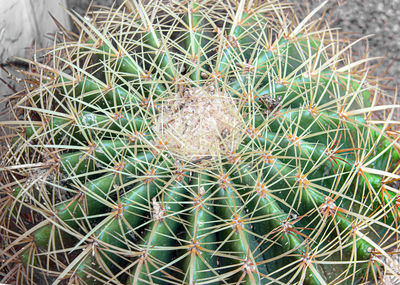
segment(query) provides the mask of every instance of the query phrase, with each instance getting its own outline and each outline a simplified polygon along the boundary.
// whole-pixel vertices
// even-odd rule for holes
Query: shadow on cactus
[[[350,47],[341,44],[336,33],[328,29],[318,31],[311,15],[299,24],[287,6],[273,1],[258,5],[250,1],[218,1],[178,2],[171,5],[153,1],[145,5],[132,1],[115,10],[100,9],[83,18],[71,15],[81,34],[58,34],[58,42],[41,61],[30,61],[23,92],[13,95],[15,121],[3,123],[10,135],[6,136],[7,150],[2,155],[4,165],[2,218],[5,249],[2,254],[9,260],[1,269],[9,270],[18,265],[20,281],[34,282],[40,272],[55,284],[308,284],[379,282],[382,265],[386,268],[399,231],[399,192],[393,184],[398,178],[398,133],[392,130],[390,116],[397,105],[376,106],[378,89],[365,70],[366,60],[352,63],[348,51]],[[375,120],[374,113],[383,111],[388,117],[384,120]]]

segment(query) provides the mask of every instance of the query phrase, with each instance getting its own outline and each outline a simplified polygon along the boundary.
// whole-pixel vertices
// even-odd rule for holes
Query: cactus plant
[[[1,268],[9,270],[19,264],[20,282],[35,282],[34,276],[42,272],[57,283],[85,284],[351,284],[380,279],[384,258],[390,259],[390,249],[398,244],[400,195],[393,184],[398,178],[398,134],[391,129],[390,115],[396,105],[377,106],[377,95],[380,91],[362,66],[367,61],[352,62],[348,51],[352,45],[343,45],[337,33],[329,28],[318,30],[312,13],[299,23],[289,6],[275,1],[183,1],[170,4],[153,1],[143,4],[133,0],[116,9],[97,9],[84,18],[72,13],[72,17],[80,32],[79,36],[65,31],[56,37],[54,47],[40,59],[27,61],[31,68],[25,74],[25,89],[13,96],[12,113],[16,120],[2,124],[7,127],[6,148],[1,157],[4,167],[3,183],[2,230],[5,246],[1,254],[9,260]],[[389,116],[382,120],[375,119],[374,114],[382,111]]]

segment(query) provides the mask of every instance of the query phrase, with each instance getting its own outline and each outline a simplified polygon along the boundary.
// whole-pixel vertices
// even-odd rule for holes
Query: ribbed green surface
[[[369,267],[370,257],[381,232],[369,230],[386,223],[388,231],[397,226],[398,209],[395,203],[396,194],[384,188],[383,172],[392,170],[400,157],[382,130],[369,123],[369,112],[351,113],[371,106],[371,94],[360,75],[335,70],[336,62],[329,49],[330,42],[320,33],[303,30],[296,34],[285,35],[272,25],[274,3],[250,8],[242,1],[231,7],[215,3],[188,3],[174,9],[158,7],[159,16],[138,5],[138,16],[118,14],[96,28],[90,25],[82,31],[83,44],[75,45],[74,56],[81,59],[65,63],[65,69],[79,74],[74,81],[71,76],[58,76],[43,97],[57,97],[61,107],[50,113],[36,96],[31,98],[38,107],[34,110],[48,121],[25,129],[25,142],[59,148],[60,185],[74,194],[50,207],[53,211],[52,222],[34,232],[35,243],[45,251],[57,250],[76,256],[89,247],[88,253],[71,267],[60,269],[65,279],[72,276],[84,284],[254,284],[322,284],[333,282],[352,284],[362,281],[378,273]],[[241,118],[241,135],[235,154],[221,150],[219,155],[199,162],[187,159],[161,146],[153,127],[161,104],[174,98],[181,88],[205,87],[211,85],[231,97]],[[327,273],[332,265],[345,272],[337,277]],[[72,245],[71,249],[63,249],[64,232]],[[43,259],[55,254],[41,254]]]

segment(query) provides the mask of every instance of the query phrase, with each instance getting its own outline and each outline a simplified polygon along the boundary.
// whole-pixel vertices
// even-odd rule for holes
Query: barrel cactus
[[[348,44],[344,45],[336,31],[326,28],[318,30],[312,13],[299,23],[287,4],[270,1],[185,1],[170,3],[150,0],[146,5],[133,0],[116,9],[97,9],[83,17],[70,13],[80,32],[78,36],[65,30],[56,36],[54,47],[41,57],[29,60],[30,70],[24,73],[24,90],[12,96],[11,112],[15,120],[3,123],[4,135],[2,198],[3,270],[18,279],[17,284],[40,282],[37,276],[43,273],[47,281],[56,284],[353,284],[370,281],[379,282],[384,271],[396,274],[389,266],[392,248],[398,245],[400,195],[394,183],[398,178],[398,133],[392,130],[394,105],[377,105],[378,87],[363,66],[366,60],[351,62]],[[387,117],[378,120],[378,111]]]

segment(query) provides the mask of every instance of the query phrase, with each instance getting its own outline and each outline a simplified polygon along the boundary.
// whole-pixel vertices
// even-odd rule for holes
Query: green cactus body
[[[27,99],[17,103],[34,114],[19,135],[11,149],[17,158],[25,151],[39,152],[46,166],[45,153],[55,154],[57,182],[44,181],[38,189],[21,184],[13,199],[19,206],[37,208],[44,200],[50,211],[41,215],[50,221],[32,232],[32,239],[41,253],[33,257],[22,251],[22,263],[57,273],[56,283],[66,279],[81,284],[321,284],[335,283],[352,284],[378,277],[379,265],[374,258],[375,254],[386,254],[379,234],[390,235],[398,231],[399,195],[390,185],[391,180],[400,178],[395,173],[399,156],[396,139],[388,134],[387,129],[371,124],[370,117],[375,108],[371,89],[366,87],[366,75],[353,72],[345,57],[335,54],[339,45],[322,32],[310,30],[307,25],[292,29],[285,22],[284,6],[273,1],[258,5],[248,1],[191,1],[172,6],[154,1],[144,5],[131,1],[132,14],[122,10],[98,11],[92,22],[74,17],[82,32],[78,41],[62,45],[50,52],[57,70],[40,65],[47,78],[38,87],[27,91]],[[329,273],[331,267],[339,267],[339,274]],[[20,216],[11,211],[10,216],[16,219]]]

